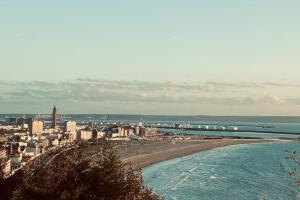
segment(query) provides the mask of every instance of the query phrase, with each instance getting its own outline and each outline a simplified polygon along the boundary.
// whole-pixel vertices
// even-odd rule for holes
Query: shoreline
[[[166,149],[163,149],[159,151],[149,152],[128,157],[129,158],[123,158],[122,161],[127,164],[131,164],[134,169],[141,169],[164,161],[173,159],[186,156],[205,151],[221,147],[237,145],[244,144],[252,144],[272,142],[276,140],[264,139],[228,139],[224,140],[211,140],[201,141],[197,144],[187,144],[183,146]]]

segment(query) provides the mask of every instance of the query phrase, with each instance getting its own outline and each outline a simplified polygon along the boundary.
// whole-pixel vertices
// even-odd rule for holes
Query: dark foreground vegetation
[[[161,200],[162,198],[157,195],[150,189],[145,187],[143,179],[142,172],[133,170],[130,166],[124,165],[116,154],[111,144],[103,141],[103,151],[95,156],[87,158],[83,156],[82,148],[73,149],[63,154],[59,155],[47,162],[39,165],[32,165],[23,169],[10,178],[6,179],[1,178],[0,185],[0,194],[1,200],[9,199],[18,200],[53,200],[57,199],[68,200],[85,200],[89,199],[102,200]]]

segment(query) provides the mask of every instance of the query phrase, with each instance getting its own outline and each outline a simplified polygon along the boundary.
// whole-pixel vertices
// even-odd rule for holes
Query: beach
[[[211,140],[180,140],[174,141],[170,140],[148,141],[129,143],[130,144],[120,146],[117,151],[121,159],[124,163],[131,164],[134,169],[143,168],[159,162],[189,155],[203,151],[226,146],[243,144],[262,143],[274,141],[275,140],[259,139],[213,139]]]

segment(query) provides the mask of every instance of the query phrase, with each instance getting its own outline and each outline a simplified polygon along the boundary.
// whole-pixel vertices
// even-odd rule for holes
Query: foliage
[[[12,198],[12,194],[18,184],[21,183],[21,173],[16,173],[15,176],[7,177],[5,177],[4,169],[5,169],[7,162],[7,158],[0,158],[0,194],[1,200],[10,199]]]
[[[82,149],[86,148],[77,148],[61,154],[57,156],[49,162],[37,165],[32,169],[25,169],[22,184],[15,190],[13,200],[30,200],[41,199],[45,200],[62,199],[66,200],[77,199],[83,200],[87,199],[104,200],[158,200],[163,199],[156,195],[152,190],[145,187],[141,171],[135,171],[129,166],[124,165],[116,154],[114,148],[108,143],[103,143],[103,149],[102,153],[89,159],[85,159]]]

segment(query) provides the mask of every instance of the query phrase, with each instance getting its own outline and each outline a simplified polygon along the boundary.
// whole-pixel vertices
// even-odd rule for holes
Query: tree
[[[1,157],[0,160],[0,194],[1,200],[10,199],[12,198],[12,193],[15,189],[16,185],[21,181],[20,177],[21,177],[20,173],[16,173],[15,176],[6,177],[5,171],[4,171],[6,167],[8,161],[6,157]]]
[[[83,200],[87,199],[104,200],[161,200],[162,198],[157,195],[150,189],[144,186],[143,176],[140,170],[136,171],[129,166],[123,164],[117,155],[113,147],[108,143],[103,143],[103,150],[101,154],[87,159],[83,156],[84,145],[55,157],[56,158],[45,164],[36,166],[32,169],[27,169],[25,170],[22,183],[14,193],[14,200],[29,200],[41,199],[45,200],[62,199],[66,200],[77,199]]]

